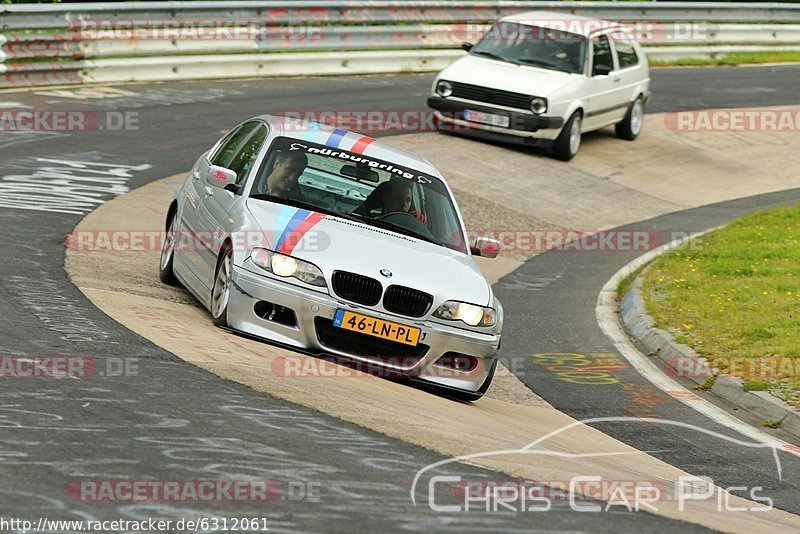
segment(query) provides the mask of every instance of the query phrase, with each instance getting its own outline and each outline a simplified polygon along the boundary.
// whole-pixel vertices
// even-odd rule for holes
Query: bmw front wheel
[[[233,271],[232,252],[230,247],[226,246],[221,250],[217,265],[212,292],[211,307],[212,322],[219,327],[224,327],[228,326],[227,313],[228,315],[228,306],[232,285],[232,275]]]

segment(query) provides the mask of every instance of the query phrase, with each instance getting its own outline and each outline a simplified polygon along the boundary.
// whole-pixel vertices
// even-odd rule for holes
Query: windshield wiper
[[[517,61],[521,63],[532,65],[538,65],[553,70],[564,71],[556,65],[547,61],[535,58],[529,58],[525,57],[523,58],[518,58]]]
[[[498,55],[492,52],[479,50],[474,50],[470,53],[506,62],[515,63],[508,58]]]
[[[354,214],[351,214],[353,218],[371,226],[375,226],[411,237],[429,242],[440,246],[444,246],[444,244],[430,237],[417,233],[402,226],[378,219]]]
[[[353,213],[349,214],[336,211],[317,206],[308,202],[266,194],[253,194],[249,197],[259,200],[266,200],[314,211],[353,221],[361,222],[370,225],[375,226],[432,243],[437,245],[444,246],[443,244],[427,236],[412,231],[404,227],[395,224],[369,217],[358,215]]]

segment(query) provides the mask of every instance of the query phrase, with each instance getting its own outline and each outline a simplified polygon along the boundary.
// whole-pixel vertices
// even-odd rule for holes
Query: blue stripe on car
[[[282,234],[275,246],[275,250],[279,250],[285,240],[303,220],[305,220],[313,212],[303,209],[298,209],[289,221]]]
[[[330,147],[337,148],[346,134],[347,132],[344,130],[339,129],[335,129],[330,135],[325,144]]]

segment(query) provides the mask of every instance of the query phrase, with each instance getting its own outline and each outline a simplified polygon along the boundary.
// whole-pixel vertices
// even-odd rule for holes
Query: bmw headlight
[[[441,319],[456,321],[459,320],[470,326],[480,326],[485,327],[494,326],[496,322],[496,313],[494,309],[456,301],[445,301],[432,315]]]
[[[266,249],[262,248],[255,248],[251,251],[250,258],[259,267],[280,277],[293,277],[307,284],[322,287],[326,287],[326,283],[323,275],[319,268],[312,263]]]
[[[530,108],[533,113],[537,114],[544,114],[547,110],[547,100],[543,98],[539,97],[534,97],[530,103]]]
[[[453,91],[452,84],[448,81],[444,80],[440,80],[436,85],[436,92],[439,96],[444,97],[448,97],[452,95]]]

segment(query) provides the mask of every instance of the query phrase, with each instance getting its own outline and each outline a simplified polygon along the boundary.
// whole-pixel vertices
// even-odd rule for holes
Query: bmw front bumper
[[[478,391],[493,369],[501,336],[471,331],[421,319],[415,319],[392,314],[340,300],[328,294],[308,289],[267,276],[259,275],[236,265],[232,277],[233,285],[228,306],[228,323],[232,328],[257,337],[316,352],[343,357],[394,374],[400,374],[448,388],[470,392]],[[337,309],[344,309],[385,320],[421,329],[420,343],[428,347],[424,354],[411,357],[392,358],[350,353],[320,340],[325,338],[322,326],[332,321]],[[265,318],[256,313],[256,306],[260,301],[292,310],[296,319],[294,326]],[[437,364],[438,359],[448,353],[474,357],[475,366],[468,370],[461,370]],[[365,336],[337,329],[341,335]]]

